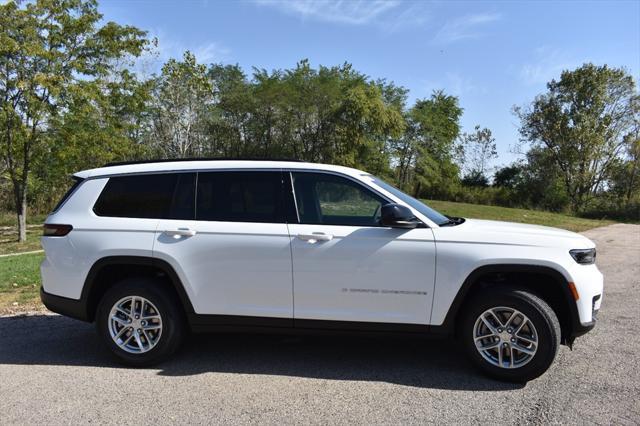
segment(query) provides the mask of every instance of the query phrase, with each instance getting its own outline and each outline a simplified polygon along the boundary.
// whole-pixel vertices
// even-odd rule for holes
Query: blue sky
[[[149,62],[150,71],[168,57],[180,57],[185,49],[193,51],[200,62],[239,63],[247,72],[253,67],[270,69],[292,67],[299,59],[308,58],[313,65],[337,65],[347,61],[357,69],[373,78],[385,78],[410,90],[410,101],[428,96],[437,88],[458,96],[464,111],[462,120],[463,130],[470,131],[476,123],[491,129],[495,135],[500,157],[495,164],[506,164],[518,158],[512,151],[518,140],[517,120],[511,112],[513,105],[525,105],[545,89],[545,82],[558,77],[562,69],[571,69],[588,62],[626,68],[638,82],[640,75],[640,1],[450,1],[446,2],[355,0],[281,1],[274,0],[230,1],[103,0],[99,7],[105,19],[138,26],[159,39],[158,60]]]

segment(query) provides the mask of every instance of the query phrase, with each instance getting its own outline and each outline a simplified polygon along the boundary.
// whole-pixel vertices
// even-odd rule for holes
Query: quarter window
[[[170,219],[168,218],[184,219],[193,218],[193,196],[188,196],[189,191],[193,194],[193,186],[194,172],[184,174],[155,174],[111,177],[96,202],[93,209],[98,216],[141,218]]]
[[[282,212],[282,180],[280,172],[207,172],[198,174],[196,220],[215,221],[252,222],[285,223]]]
[[[292,173],[293,177],[296,200],[300,222],[304,224],[318,224],[356,226],[379,226],[381,206],[387,203],[384,199],[361,185],[348,179],[329,174],[300,172]]]
[[[52,211],[52,213],[57,212],[60,208],[68,199],[77,188],[82,184],[83,180],[84,179],[76,178],[74,176],[74,181],[73,185],[69,188],[60,200],[56,205]]]

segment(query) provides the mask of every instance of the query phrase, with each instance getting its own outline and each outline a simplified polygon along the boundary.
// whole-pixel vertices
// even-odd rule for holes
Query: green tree
[[[278,99],[274,94],[281,93],[280,76],[270,76],[266,73],[261,73],[255,84],[251,84],[243,70],[237,65],[229,65],[225,66],[217,64],[210,67],[207,73],[213,85],[215,102],[209,117],[208,132],[210,136],[209,152],[213,155],[217,155],[229,157],[267,157],[283,156],[283,148],[277,138],[277,126],[286,124],[278,121],[280,110]],[[256,136],[259,140],[262,136],[267,140],[265,150],[259,150]],[[262,110],[257,113],[258,103],[264,101]]]
[[[472,186],[488,186],[487,174],[489,162],[493,159],[497,158],[497,149],[495,140],[490,129],[486,128],[482,128],[477,124],[472,133],[464,133],[460,138],[464,161],[464,170],[465,178],[462,183],[466,182]]]
[[[629,203],[635,198],[640,203],[640,117],[637,118],[632,129],[624,138],[625,153],[626,157],[622,161],[622,173],[620,178],[617,183],[623,192],[621,197],[624,202]]]
[[[202,156],[206,149],[206,120],[213,101],[213,88],[207,74],[207,67],[202,64],[198,64],[194,55],[190,51],[185,51],[182,62],[171,58],[162,68],[161,75],[155,80],[155,92],[151,115],[152,119],[152,128],[150,144],[161,156],[169,158],[180,158],[198,156]]]
[[[606,191],[602,196],[610,199],[609,201],[615,203],[617,211],[625,210],[631,211],[635,208],[636,212],[635,217],[636,220],[640,219],[638,212],[640,209],[640,127],[637,122],[633,131],[626,135],[624,147],[624,154],[613,166],[609,177],[607,180]]]
[[[401,113],[393,97],[393,86],[382,82],[374,82],[352,69],[351,65],[314,68],[304,59],[294,69],[269,71],[256,69],[250,81],[238,66],[213,65],[208,72],[214,88],[215,103],[211,110],[209,126],[211,152],[228,156],[277,157],[290,157],[309,161],[326,162],[366,168],[375,173],[387,172],[389,163],[384,144],[389,137],[396,137],[402,132],[404,124]]]
[[[453,161],[458,155],[455,142],[459,135],[460,129],[459,121],[462,111],[458,104],[458,99],[441,91],[435,91],[429,99],[418,100],[412,108],[405,114],[406,126],[406,131],[404,135],[392,143],[392,151],[397,167],[398,182],[404,189],[412,192],[416,196],[443,197],[450,195],[453,189],[459,183],[459,168]]]
[[[26,3],[9,2],[0,6],[0,144],[3,158],[12,184],[19,227],[19,241],[26,241],[26,224],[28,185],[34,158],[44,152],[51,140],[50,123],[67,109],[71,90],[89,98],[92,90],[82,91],[88,81],[104,79],[113,70],[115,61],[130,55],[138,55],[145,47],[147,42],[144,32],[133,27],[116,25],[112,21],[99,26],[102,17],[98,11],[96,0],[38,0]]]
[[[468,173],[462,178],[461,182],[463,186],[472,187],[478,187],[485,188],[489,186],[488,178],[484,174],[476,170],[474,170]]]
[[[148,119],[150,88],[150,81],[140,82],[135,75],[125,69],[110,76],[108,80],[97,80],[81,82],[69,88],[66,97],[64,113],[53,116],[48,126],[49,141],[43,154],[34,158],[34,163],[38,165],[32,172],[32,189],[29,204],[42,209],[51,207],[60,197],[68,184],[68,176],[75,171],[100,166],[109,162],[145,157],[151,154],[144,143],[143,136]]]
[[[495,172],[493,181],[493,185],[496,187],[512,189],[516,188],[522,180],[523,170],[523,166],[517,163],[511,165],[500,168]]]
[[[557,165],[551,152],[543,147],[534,147],[526,153],[526,161],[522,173],[522,178],[516,188],[516,195],[523,206],[540,208],[545,210],[560,211],[566,210],[570,202],[564,184],[562,171]]]
[[[564,71],[558,81],[554,80],[547,84],[547,92],[537,97],[528,109],[515,109],[521,121],[520,130],[523,140],[545,151],[558,169],[561,181],[574,211],[581,211],[598,191],[624,149],[624,141],[639,113],[640,102],[633,78],[625,70],[590,64],[586,64],[572,71]]]

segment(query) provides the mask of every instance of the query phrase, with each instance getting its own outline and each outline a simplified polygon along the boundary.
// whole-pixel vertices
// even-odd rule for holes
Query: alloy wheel
[[[538,334],[532,321],[523,313],[515,309],[507,307],[495,307],[485,311],[477,318],[473,330],[473,336],[476,349],[486,361],[495,366],[507,369],[519,368],[530,362],[534,357],[538,348]]]
[[[145,298],[138,296],[127,296],[117,301],[110,310],[108,329],[111,337],[118,347],[129,353],[138,354],[147,352],[154,348],[160,340],[162,333],[162,319],[159,311],[153,303]]]

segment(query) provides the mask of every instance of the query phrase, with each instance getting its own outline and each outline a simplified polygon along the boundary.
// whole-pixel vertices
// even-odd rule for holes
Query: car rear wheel
[[[98,333],[106,345],[121,363],[133,366],[149,366],[164,360],[178,349],[185,333],[185,322],[180,308],[160,283],[148,278],[128,278],[116,284],[108,290],[99,303],[96,316],[96,325]]]
[[[545,301],[528,291],[505,288],[497,288],[490,290],[471,301],[462,321],[459,335],[471,361],[486,374],[497,379],[516,382],[526,382],[543,374],[553,362],[559,348],[561,330],[556,314]]]

